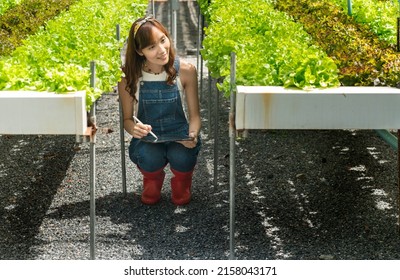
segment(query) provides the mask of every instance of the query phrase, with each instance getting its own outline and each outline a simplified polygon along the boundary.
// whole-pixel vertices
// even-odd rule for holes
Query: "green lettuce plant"
[[[25,0],[16,5],[18,1],[14,1],[14,6],[10,6],[8,10],[4,14],[0,15],[0,56],[8,55],[30,35],[35,34],[37,30],[47,22],[69,8],[69,6],[78,0]]]
[[[23,0],[4,0],[0,1],[0,16],[5,13],[8,9],[12,8],[20,3]]]
[[[385,41],[380,39],[366,24],[357,23],[353,17],[348,15],[346,11],[331,0],[318,0],[320,1],[306,0],[289,1],[281,0],[273,0],[275,8],[290,15],[294,20],[303,26],[307,33],[311,35],[314,42],[318,45],[332,58],[339,69],[339,78],[342,85],[371,86],[375,85],[388,86],[398,86],[400,79],[400,56],[394,46]]]
[[[397,41],[397,17],[399,17],[399,0],[352,0],[352,16],[356,22],[367,25],[380,39],[388,42],[394,45]],[[347,13],[348,6],[347,1],[343,0],[330,0],[343,8],[342,9]]]
[[[314,44],[311,37],[306,33],[301,24],[296,23],[284,13],[275,10],[272,4],[267,1],[259,0],[250,1],[246,0],[229,1],[225,0],[212,1],[208,9],[210,16],[209,23],[205,30],[206,35],[203,42],[204,47],[201,52],[206,62],[211,75],[217,78],[223,78],[223,83],[218,85],[225,93],[229,93],[230,55],[234,51],[237,57],[236,76],[236,83],[242,85],[279,85],[304,89],[332,87],[339,85],[336,64],[318,46]]]
[[[146,0],[86,0],[81,1],[70,7],[69,11],[50,21],[35,34],[31,36],[9,56],[0,58],[0,90],[30,90],[56,92],[60,93],[83,90],[87,92],[87,104],[88,108],[104,92],[111,92],[121,75],[119,50],[123,42],[116,41],[116,25],[121,24],[121,37],[125,38],[128,33],[130,26],[135,19],[144,15],[148,4]],[[96,84],[94,89],[90,87],[90,61],[96,61]]]

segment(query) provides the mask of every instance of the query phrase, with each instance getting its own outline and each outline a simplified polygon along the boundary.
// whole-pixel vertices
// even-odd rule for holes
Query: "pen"
[[[156,142],[158,139],[158,137],[151,131],[148,132],[155,138],[154,142]],[[133,117],[136,121],[137,123],[144,124],[135,116],[133,116]]]

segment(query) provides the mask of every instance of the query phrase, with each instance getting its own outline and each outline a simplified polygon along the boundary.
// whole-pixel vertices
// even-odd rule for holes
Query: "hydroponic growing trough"
[[[277,86],[238,86],[236,100],[236,129],[356,129],[400,129],[400,89],[389,87],[342,87],[323,89],[315,89],[308,91],[296,89],[288,89]]]
[[[33,134],[74,135],[85,135],[87,128],[87,116],[85,99],[87,94],[83,91],[71,93],[61,94],[46,92],[18,91],[0,91],[0,134],[15,134],[24,135]]]
[[[90,182],[90,255],[91,259],[95,258],[95,171],[95,153],[96,131],[95,109],[92,105],[90,120],[88,126],[88,114],[86,110],[86,91],[80,91],[71,93],[61,94],[49,92],[15,91],[0,91],[0,134],[17,135],[76,135],[79,142],[86,138],[90,139],[90,168],[89,172]],[[93,66],[91,84],[94,85],[94,64]]]

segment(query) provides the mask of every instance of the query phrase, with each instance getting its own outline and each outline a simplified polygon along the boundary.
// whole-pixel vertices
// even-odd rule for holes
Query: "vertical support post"
[[[397,158],[398,164],[398,190],[397,194],[398,212],[398,231],[400,235],[400,130],[398,130],[397,131],[398,149],[397,148],[398,160]]]
[[[200,59],[200,74],[201,72],[200,77],[200,99],[202,102],[204,98],[203,93],[203,70],[204,72],[203,64],[203,60],[201,56]],[[209,79],[208,82],[210,82]]]
[[[175,49],[177,46],[177,12],[179,9],[179,1],[177,0],[171,0],[172,19],[172,24],[171,31],[174,43]]]
[[[397,52],[400,52],[400,17],[397,17]]]
[[[219,120],[219,95],[220,93],[218,89],[217,89],[215,97],[215,112],[214,110],[215,115],[215,119],[214,124],[215,124],[214,129],[214,183],[214,187],[218,187],[218,160],[219,152],[218,154],[219,146],[219,130],[218,126]]]
[[[235,259],[235,244],[234,240],[235,228],[235,165],[235,141],[236,131],[235,120],[236,100],[236,96],[234,87],[236,83],[236,54],[232,52],[231,57],[230,82],[230,101],[229,124],[230,152],[230,259]]]
[[[200,59],[199,60],[200,53],[201,35],[201,11],[200,8],[198,12],[197,33],[197,53],[196,51],[197,59],[197,69],[199,69],[200,63],[199,65]]]
[[[155,12],[155,5],[154,0],[151,0],[151,10],[152,10],[151,14],[155,17],[156,17]]]
[[[126,173],[126,167],[125,148],[125,141],[124,124],[123,111],[122,109],[121,98],[119,98],[119,108],[120,128],[120,138],[121,154],[121,158],[122,186],[123,196],[126,197],[127,195]],[[119,91],[117,86],[117,92],[119,96]]]
[[[352,13],[352,1],[351,0],[347,0],[348,10],[348,15],[350,15],[351,17]]]
[[[168,5],[169,13],[169,19],[168,17],[169,23],[169,28],[170,34],[172,38],[173,41],[173,16],[172,1],[175,1],[173,0],[168,0],[169,6]]]
[[[116,26],[116,40],[119,41],[120,39],[120,26],[118,23]]]
[[[200,100],[204,99],[203,98],[203,67],[202,62],[201,65],[201,70],[200,67],[200,61],[201,63],[200,52],[202,41],[202,17],[200,9],[199,8],[198,19],[198,27],[197,46],[197,53],[196,51],[197,59],[197,67],[198,71],[200,68]]]
[[[211,134],[212,129],[211,120],[212,104],[211,100],[212,90],[212,82],[213,80],[209,72],[208,77],[209,82],[208,87],[208,121],[208,130],[210,136]]]
[[[122,187],[123,195],[125,198],[127,194],[126,177],[126,168],[125,147],[125,142],[124,121],[123,112],[122,108],[121,99],[119,96],[119,87],[118,84],[116,88],[117,90],[119,105],[119,109],[120,129],[120,141],[121,157]],[[119,42],[120,39],[120,26],[118,23],[116,30],[116,37]]]
[[[90,257],[92,260],[95,259],[95,222],[96,218],[95,209],[95,183],[96,183],[95,179],[96,175],[95,156],[95,150],[96,136],[95,132],[90,135]],[[95,63],[93,60],[90,65],[91,73],[90,86],[95,88]],[[90,114],[90,118],[92,125],[96,126],[96,112],[95,103],[92,104]]]

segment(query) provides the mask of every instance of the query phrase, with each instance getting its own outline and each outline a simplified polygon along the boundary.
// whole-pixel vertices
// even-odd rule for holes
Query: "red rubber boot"
[[[152,205],[152,204],[156,204],[161,198],[161,191],[163,184],[165,176],[164,168],[162,168],[154,172],[148,172],[143,170],[139,168],[140,171],[143,175],[143,189],[142,193],[141,198],[142,203]]]
[[[187,204],[190,202],[191,198],[191,192],[192,180],[193,170],[188,172],[182,172],[175,170],[171,168],[171,170],[174,175],[171,179],[171,189],[172,193],[171,198],[172,202],[176,205],[182,205]]]

